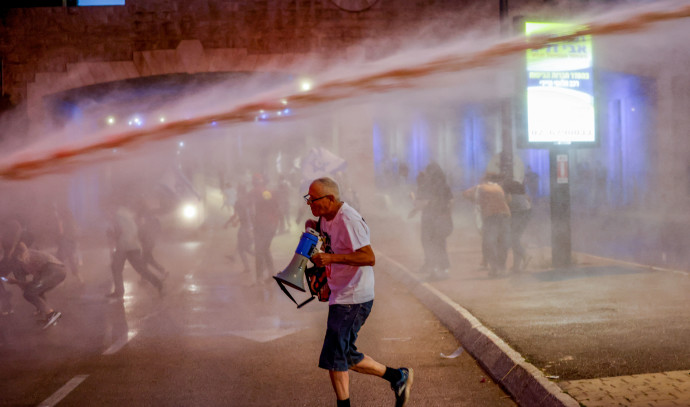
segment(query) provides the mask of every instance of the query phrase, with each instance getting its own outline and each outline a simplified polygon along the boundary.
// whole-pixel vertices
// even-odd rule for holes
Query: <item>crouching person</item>
[[[13,266],[15,276],[19,273],[24,273],[32,278],[27,281],[21,281],[14,278],[7,278],[9,283],[18,285],[22,289],[24,298],[35,307],[45,320],[43,330],[55,324],[62,315],[60,312],[54,310],[47,302],[45,294],[63,282],[66,276],[65,266],[55,257],[49,253],[27,248],[23,242],[19,242],[13,247],[8,256],[9,263]]]

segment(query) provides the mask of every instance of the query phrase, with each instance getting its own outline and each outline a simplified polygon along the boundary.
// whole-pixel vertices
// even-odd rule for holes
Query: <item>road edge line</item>
[[[90,375],[77,375],[71,379],[64,385],[49,397],[42,402],[36,407],[52,407],[57,404],[80,384]]]
[[[541,371],[527,361],[504,341],[485,326],[467,310],[427,283],[420,281],[407,268],[384,253],[378,252],[380,256],[403,272],[401,273],[386,272],[391,276],[406,285],[413,295],[429,309],[452,333],[470,355],[474,357],[493,379],[511,395],[520,406],[559,407],[579,407],[580,403],[566,393],[557,385],[546,378]]]

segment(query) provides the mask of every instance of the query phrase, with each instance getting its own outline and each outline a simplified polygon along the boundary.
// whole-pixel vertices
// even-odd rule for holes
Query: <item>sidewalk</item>
[[[579,253],[573,253],[573,266],[564,270],[550,269],[550,248],[528,247],[532,260],[526,272],[491,279],[480,267],[479,236],[470,224],[459,222],[448,243],[452,266],[449,279],[425,283],[426,275],[418,272],[423,262],[417,223],[391,218],[370,221],[379,266],[393,274],[450,329],[471,355],[523,406],[690,406],[690,351],[687,345],[690,334],[690,321],[687,312],[690,278],[687,272],[671,272]]]

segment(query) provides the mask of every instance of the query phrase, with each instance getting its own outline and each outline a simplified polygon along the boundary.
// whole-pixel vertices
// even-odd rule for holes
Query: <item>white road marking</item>
[[[413,274],[407,267],[393,259],[393,258],[389,256],[384,253],[380,252],[385,259],[390,262],[394,264],[394,265],[410,274],[412,276]]]
[[[88,377],[88,375],[78,375],[73,378],[64,385],[61,388],[48,398],[39,404],[37,407],[53,407],[58,403],[72,391]]]
[[[129,330],[127,335],[122,337],[118,340],[114,342],[111,346],[102,353],[104,355],[111,355],[117,352],[123,347],[132,339],[136,336],[138,332],[134,330]]]

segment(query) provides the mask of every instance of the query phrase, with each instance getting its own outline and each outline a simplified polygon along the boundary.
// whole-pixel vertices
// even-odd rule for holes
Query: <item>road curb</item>
[[[517,352],[485,326],[467,310],[429,284],[419,280],[404,266],[384,254],[378,254],[396,267],[396,272],[388,272],[391,276],[406,285],[413,295],[429,309],[449,329],[462,345],[464,349],[478,361],[496,383],[500,384],[516,401],[522,407],[580,407],[579,403],[546,378],[539,369],[529,363]]]

